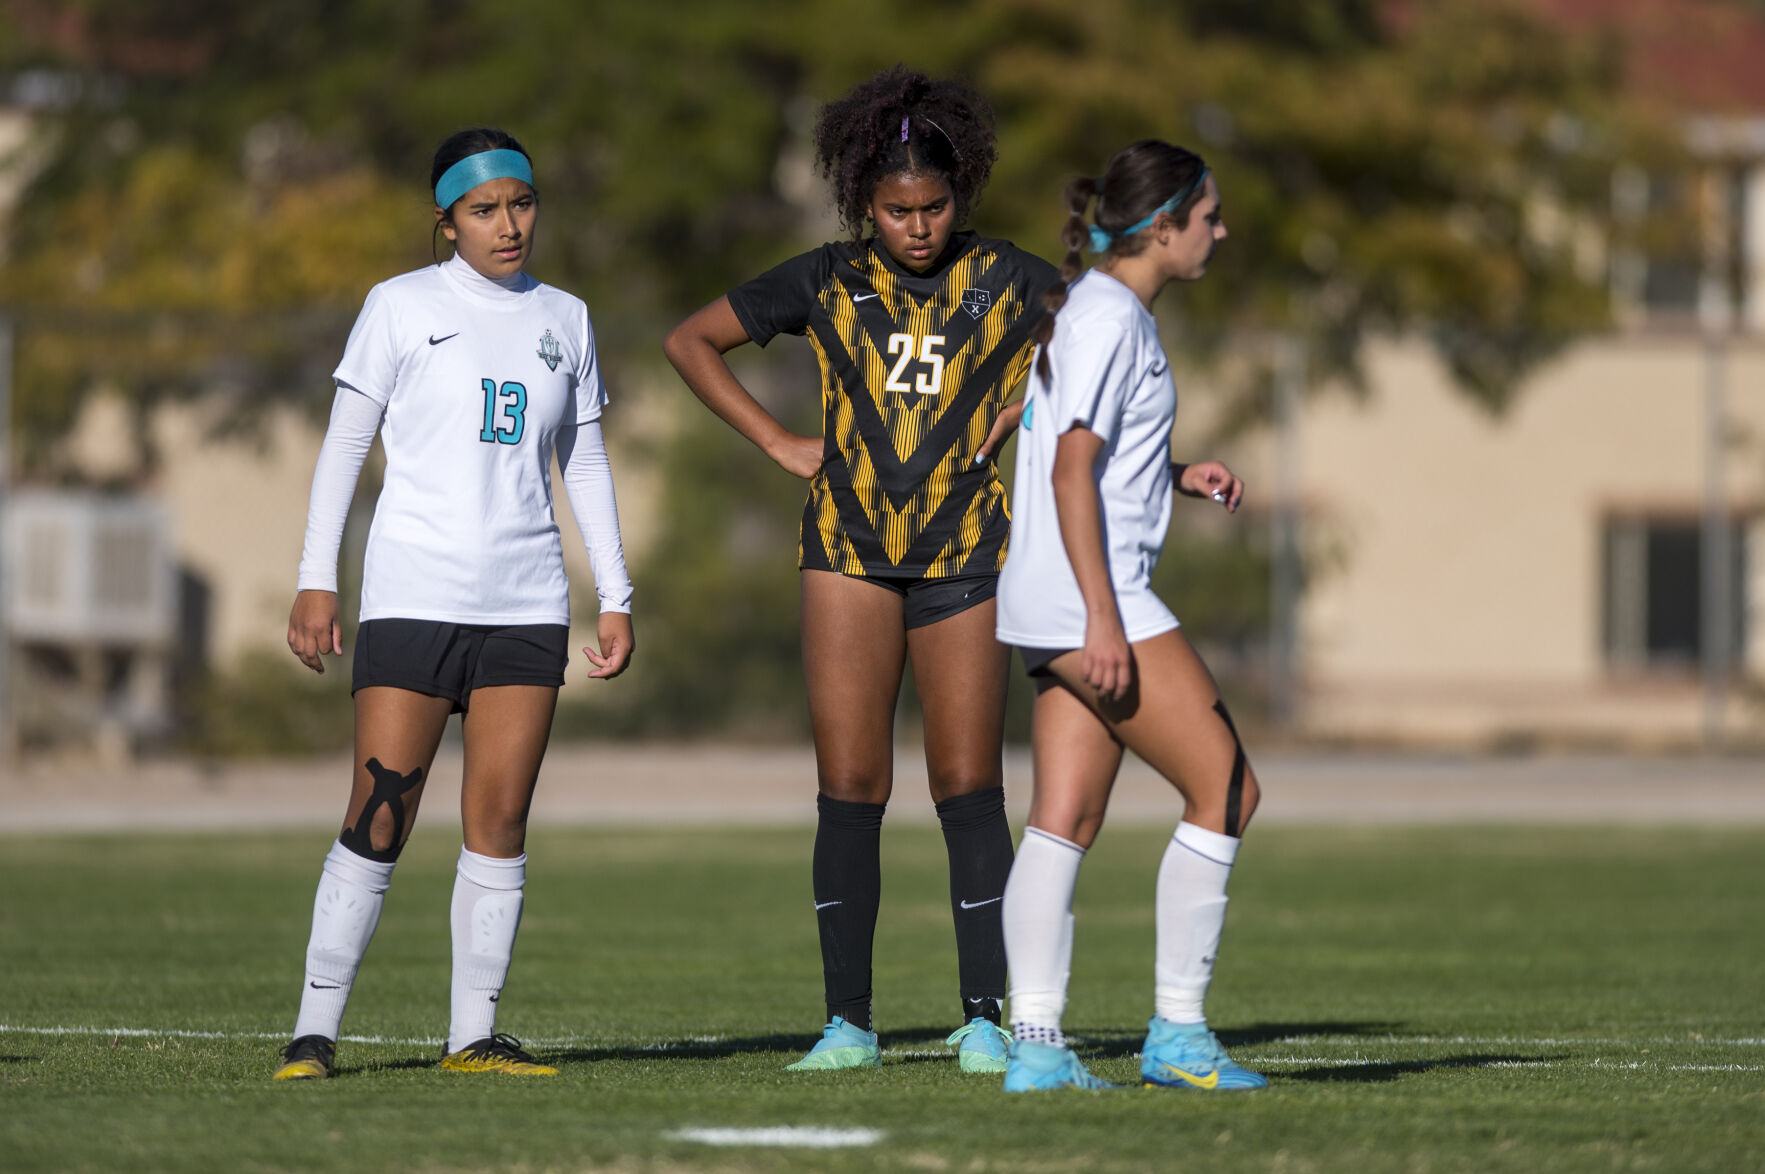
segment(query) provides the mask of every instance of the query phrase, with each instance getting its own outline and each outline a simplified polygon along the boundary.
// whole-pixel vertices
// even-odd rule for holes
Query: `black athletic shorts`
[[[358,628],[354,649],[352,691],[375,686],[389,686],[453,700],[455,712],[465,712],[474,688],[509,685],[562,686],[567,662],[568,627],[555,624],[488,626],[410,619],[390,618],[365,621]]]
[[[1037,648],[1017,645],[1017,650],[1038,694],[1057,686],[1059,681],[1048,667],[1051,661],[1074,649],[1058,648]]]
[[[864,581],[877,584],[903,597],[904,627],[913,630],[954,616],[996,597],[998,572],[986,573],[929,579],[873,576],[864,576]]]

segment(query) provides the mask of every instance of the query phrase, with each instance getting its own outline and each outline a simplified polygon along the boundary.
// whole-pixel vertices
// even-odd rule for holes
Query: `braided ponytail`
[[[1079,177],[1067,186],[1065,194],[1069,215],[1059,237],[1067,252],[1059,269],[1060,279],[1043,293],[1042,302],[1045,312],[1031,336],[1040,347],[1036,368],[1046,383],[1051,377],[1047,348],[1053,334],[1056,314],[1066,302],[1070,285],[1083,272],[1082,249],[1089,235],[1085,217],[1089,205],[1100,189],[1098,181],[1089,177]]]
[[[1036,366],[1045,383],[1051,378],[1047,346],[1052,340],[1056,313],[1065,304],[1070,286],[1082,271],[1081,249],[1092,247],[1111,257],[1130,257],[1145,250],[1152,222],[1160,212],[1167,212],[1180,230],[1187,227],[1190,212],[1202,197],[1207,165],[1197,154],[1160,140],[1138,140],[1114,154],[1100,179],[1080,178],[1068,185],[1065,195],[1070,215],[1059,236],[1068,251],[1060,269],[1060,280],[1043,294],[1044,315],[1032,336],[1041,347]],[[1096,204],[1092,225],[1086,224],[1085,213],[1094,197]]]

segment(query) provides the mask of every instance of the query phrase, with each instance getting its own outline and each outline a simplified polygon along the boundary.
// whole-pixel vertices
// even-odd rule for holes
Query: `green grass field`
[[[1271,1075],[1269,1091],[1234,1096],[1150,1091],[1006,1096],[993,1079],[961,1076],[941,1040],[956,1024],[955,969],[940,838],[934,827],[887,829],[877,977],[883,1070],[819,1075],[782,1073],[819,1027],[819,968],[806,880],[811,830],[540,831],[532,842],[527,912],[499,1025],[563,1068],[552,1080],[459,1076],[434,1067],[447,1010],[447,907],[454,847],[439,824],[422,829],[404,858],[353,1000],[337,1080],[282,1086],[266,1081],[292,1019],[323,832],[164,837],[12,838],[0,846],[0,1168],[10,1170],[853,1170],[1728,1171],[1765,1169],[1765,829],[1258,829],[1241,857],[1209,1018],[1237,1058]],[[1129,1080],[1150,1000],[1152,880],[1168,829],[1108,828],[1082,876],[1070,1027],[1099,1075]],[[686,1128],[830,1125],[879,1131],[873,1145],[839,1150],[715,1147],[675,1136]]]

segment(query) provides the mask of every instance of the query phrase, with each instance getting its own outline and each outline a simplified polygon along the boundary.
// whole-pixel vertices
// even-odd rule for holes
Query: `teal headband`
[[[1146,217],[1128,228],[1113,233],[1094,224],[1089,227],[1089,244],[1091,251],[1100,253],[1106,251],[1114,240],[1131,235],[1151,225],[1159,215],[1173,212],[1196,191],[1200,188],[1209,174],[1209,170],[1205,166],[1195,180],[1185,186]]]
[[[514,178],[533,186],[533,180],[530,160],[520,152],[508,149],[494,149],[474,154],[461,159],[446,170],[436,185],[434,195],[437,206],[445,210],[469,191],[487,181],[500,178]]]

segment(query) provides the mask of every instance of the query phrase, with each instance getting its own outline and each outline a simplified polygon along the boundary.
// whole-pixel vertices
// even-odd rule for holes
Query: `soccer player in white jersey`
[[[606,399],[587,310],[581,301],[526,274],[539,207],[530,161],[518,142],[500,130],[472,129],[448,137],[435,153],[431,177],[437,230],[454,246],[450,260],[384,282],[370,291],[335,374],[336,398],[315,475],[288,645],[304,664],[322,674],[324,654],[341,654],[336,567],[340,540],[362,462],[378,431],[387,463],[368,541],[353,667],[354,780],[343,828],[325,861],[317,893],[297,1022],[275,1080],[329,1077],[345,1005],[451,713],[464,714],[463,841],[451,906],[453,954],[451,1025],[440,1066],[453,1071],[556,1074],[493,1026],[522,908],[525,826],[567,660],[569,600],[549,476],[554,452],[591,561],[601,606],[589,678],[617,677],[632,655],[631,588],[624,564],[611,473],[599,422]]]
[[[1070,184],[1063,283],[1051,289],[1017,455],[1010,552],[998,587],[997,638],[1018,647],[1038,691],[1033,717],[1034,799],[1003,901],[1013,1042],[1005,1090],[1111,1087],[1086,1071],[1061,1034],[1072,950],[1072,898],[1080,865],[1100,827],[1125,744],[1159,772],[1182,794],[1183,816],[1163,858],[1156,884],[1155,1012],[1140,1056],[1146,1085],[1206,1090],[1263,1088],[1267,1080],[1231,1062],[1205,1023],[1203,1007],[1223,924],[1227,881],[1243,831],[1258,802],[1259,788],[1211,676],[1150,584],[1169,522],[1173,489],[1237,510],[1243,484],[1219,461],[1173,466],[1169,444],[1177,397],[1150,306],[1167,283],[1201,278],[1224,230],[1218,187],[1199,156],[1161,141],[1140,141],[1116,154],[1103,176]],[[1080,247],[1086,243],[1103,257],[1081,277]],[[1094,222],[1083,219],[1095,196]]]

